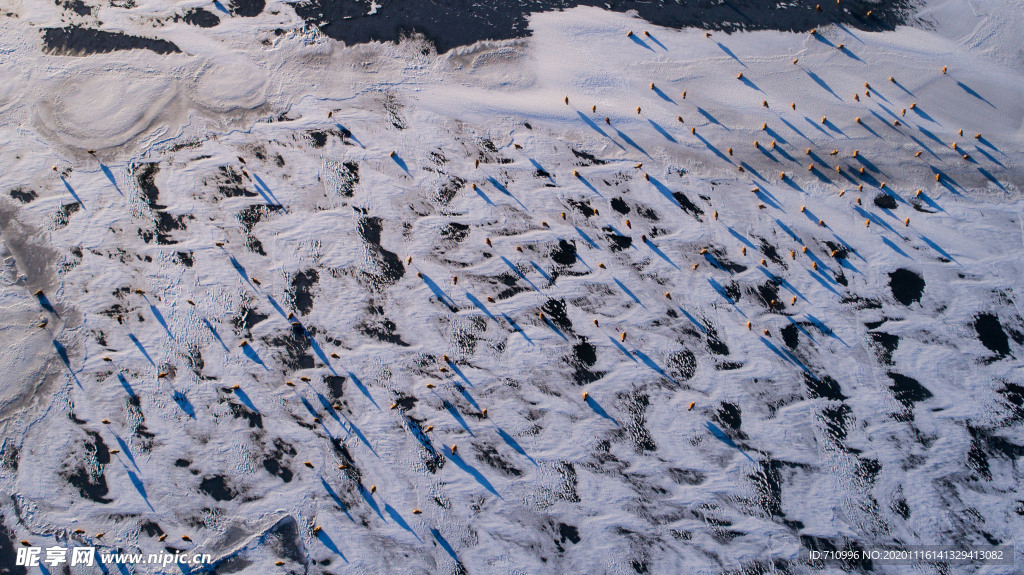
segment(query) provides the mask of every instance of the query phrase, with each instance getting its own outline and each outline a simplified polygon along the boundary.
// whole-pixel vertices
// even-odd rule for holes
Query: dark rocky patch
[[[211,28],[217,26],[220,22],[219,17],[211,12],[201,8],[193,8],[190,10],[186,11],[181,18],[185,23],[202,28]]]
[[[264,9],[266,4],[266,0],[231,0],[231,14],[242,17],[254,17],[260,14]]]
[[[811,397],[819,397],[832,400],[842,401],[848,398],[842,394],[840,384],[831,377],[826,375],[818,378],[804,372],[804,382]]]
[[[440,231],[441,237],[445,240],[457,244],[464,240],[469,235],[469,225],[456,222],[450,222],[443,227]]]
[[[610,242],[609,248],[613,252],[621,251],[632,246],[632,238],[629,236],[621,235],[617,233],[610,227],[606,227],[602,229],[606,232],[606,237]]]
[[[10,197],[24,204],[30,203],[31,202],[38,197],[38,193],[33,190],[20,187],[10,190],[9,193]]]
[[[217,501],[228,501],[232,500],[237,496],[237,492],[227,485],[226,476],[222,475],[215,475],[203,479],[199,486],[199,490]]]
[[[521,470],[503,458],[493,446],[486,444],[480,444],[474,443],[475,456],[477,460],[485,463],[499,472],[509,477],[519,477],[523,474]]]
[[[550,258],[557,264],[565,266],[571,266],[577,262],[577,250],[575,245],[575,241],[569,241],[561,239],[555,248],[553,248],[550,254]]]
[[[325,0],[307,0],[294,6],[299,17],[331,38],[350,44],[378,41],[393,42],[410,35],[421,34],[435,46],[438,54],[483,40],[500,40],[528,36],[530,32],[526,18],[528,13],[567,9],[577,6],[597,6],[616,12],[636,10],[641,18],[655,25],[676,28],[692,27],[731,33],[744,30],[777,30],[800,32],[837,23],[864,30],[891,30],[908,19],[914,4],[908,0],[897,0],[891,3],[877,4],[864,0],[853,0],[840,6],[822,4],[822,11],[815,10],[815,1],[801,0],[783,5],[746,0],[726,5],[712,1],[638,4],[624,0],[548,0],[528,2],[524,0],[508,3],[482,4],[468,0],[454,0],[446,3],[426,2],[407,2],[395,6],[389,5],[370,17],[366,4],[329,2]],[[874,10],[870,18],[863,16],[870,10]]]
[[[263,420],[261,414],[241,404],[229,401],[228,406],[234,418],[239,419],[246,419],[250,428],[256,428],[263,429]]]
[[[330,395],[335,399],[341,399],[344,394],[344,384],[347,379],[345,376],[329,375],[324,375],[324,381],[328,388]]]
[[[611,207],[617,212],[621,214],[626,215],[630,213],[630,208],[626,202],[620,197],[616,197],[611,200]]]
[[[683,192],[673,192],[672,195],[679,204],[682,210],[700,220],[700,216],[704,214],[704,212],[697,205],[690,201],[688,197]]]
[[[283,365],[291,371],[314,368],[315,364],[314,357],[308,352],[311,348],[309,339],[301,325],[293,325],[290,331],[276,337],[267,337],[263,338],[264,343],[278,350],[277,356]]]
[[[308,132],[308,134],[314,148],[321,148],[325,147],[327,141],[328,133],[322,130],[316,130]]]
[[[1010,354],[1009,341],[1006,333],[997,316],[992,313],[984,312],[977,315],[973,324],[979,339],[983,345],[991,351],[997,354],[1000,359]]]
[[[668,373],[674,380],[681,381],[686,381],[690,379],[694,376],[696,369],[696,359],[694,354],[688,349],[683,349],[669,355],[667,361]]]
[[[796,349],[799,344],[799,333],[796,325],[791,323],[780,329],[785,345],[791,349]]]
[[[16,565],[15,560],[16,556],[15,545],[15,534],[5,525],[3,515],[0,515],[0,571],[8,575],[27,575],[28,571],[24,566]]]
[[[581,213],[585,217],[589,218],[596,213],[594,208],[590,205],[588,201],[578,201],[571,198],[566,199],[566,203]]]
[[[646,426],[645,413],[650,404],[649,395],[635,391],[623,397],[623,410],[629,414],[630,420],[625,430],[633,444],[636,453],[641,454],[656,451],[657,447]]]
[[[573,326],[567,315],[567,306],[564,299],[549,299],[541,306],[541,311],[545,313],[546,317],[562,330],[568,333],[573,333]]]
[[[218,193],[227,198],[236,197],[257,197],[259,193],[247,190],[243,182],[242,175],[229,166],[220,166],[214,179]]]
[[[869,332],[878,358],[881,363],[887,365],[893,365],[893,354],[896,350],[899,344],[900,340],[899,336],[881,332]]]
[[[707,476],[701,472],[696,470],[673,468],[668,469],[669,476],[676,484],[695,485],[699,485],[703,483],[707,480]]]
[[[926,284],[923,278],[915,272],[901,268],[894,271],[889,274],[890,281],[889,286],[895,299],[903,305],[908,306],[915,302],[920,302],[921,297]]]
[[[898,207],[896,199],[890,195],[883,192],[874,197],[873,202],[877,207],[888,210],[893,210]]]
[[[585,337],[581,337],[579,342],[573,346],[573,354],[565,359],[569,365],[575,368],[573,375],[573,381],[578,385],[585,385],[598,380],[604,376],[606,372],[600,371],[592,371],[591,368],[597,363],[597,348],[592,344]]]
[[[194,264],[194,260],[193,256],[191,252],[180,251],[176,254],[180,263],[181,263],[186,267],[192,267]]]
[[[578,150],[574,148],[570,148],[571,151],[577,159],[576,165],[582,166],[601,165],[607,163],[603,160],[597,159],[595,156],[584,151]]]
[[[912,408],[914,403],[926,400],[932,397],[932,393],[915,379],[895,372],[888,372],[887,375],[893,382],[889,389],[893,394],[896,400],[903,404],[906,408]]]
[[[84,445],[85,451],[84,457],[78,457],[73,461],[74,469],[69,471],[65,472],[65,478],[71,485],[78,489],[81,496],[100,504],[110,504],[113,500],[105,497],[109,492],[104,472],[105,465],[109,464],[111,459],[110,453],[108,448],[97,432],[85,431],[92,441],[86,441]]]
[[[285,464],[285,459],[289,459],[297,454],[294,447],[283,440],[279,438],[275,438],[272,449],[266,454],[263,461],[263,465],[267,472],[282,479],[286,483],[290,482],[293,478],[293,474],[289,467]]]
[[[305,315],[312,311],[314,297],[312,293],[313,289],[319,281],[319,274],[316,270],[311,268],[303,272],[296,273],[292,278],[290,288],[288,292],[292,307],[301,315]]]
[[[159,54],[181,53],[181,49],[171,42],[164,40],[127,35],[120,32],[109,32],[76,26],[70,26],[62,28],[49,28],[43,29],[43,41],[44,51],[51,54],[70,56],[85,56],[124,50],[140,49],[149,50]]]

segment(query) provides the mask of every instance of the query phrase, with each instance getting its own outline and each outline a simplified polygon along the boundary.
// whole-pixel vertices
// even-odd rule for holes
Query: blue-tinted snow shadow
[[[378,410],[381,410],[372,396],[369,392],[367,388],[362,382],[355,374],[350,371],[347,372],[349,377],[357,387],[371,402]]]
[[[146,359],[151,365],[156,365],[145,349],[142,344],[135,335],[129,332],[128,337],[136,346]]]
[[[647,151],[640,146],[627,135],[618,129],[613,127],[617,135],[625,142],[630,146],[634,148],[649,158],[652,158]]]
[[[667,132],[664,128],[654,121],[650,119],[648,119],[649,124],[664,137],[668,140],[673,143],[679,143],[669,132]]]
[[[512,328],[515,331],[521,334],[528,343],[533,344],[532,340],[525,333],[519,325],[506,313],[502,312],[502,315]]]
[[[385,510],[395,523],[415,536],[418,541],[422,542],[422,540],[409,525],[396,509],[395,509],[389,504],[385,504]]]
[[[608,414],[606,410],[601,406],[599,402],[589,395],[586,399],[587,405],[597,414],[601,417],[609,420],[617,426],[619,425],[616,419]]]
[[[713,436],[727,445],[737,450],[749,460],[753,463],[757,463],[745,452],[723,431],[714,424],[709,421],[706,421],[706,426]]]
[[[72,196],[75,200],[77,202],[82,206],[82,209],[86,209],[86,207],[80,198],[72,187],[66,179],[61,175],[61,180],[67,190]]]
[[[172,398],[187,416],[193,419],[196,418],[194,407],[183,392],[176,390],[172,393]]]
[[[453,453],[448,451],[448,459],[465,472],[473,477],[485,488],[500,499],[504,499],[484,475],[468,463],[457,453]]]
[[[646,307],[633,292],[626,287],[621,281],[614,277],[613,279],[620,289],[635,302],[645,309]]]
[[[335,543],[322,528],[316,535],[317,539],[329,550],[339,556],[345,563],[350,563],[345,556]]]
[[[536,462],[515,439],[498,426],[495,426],[495,429],[498,434],[505,442],[508,445],[513,449],[525,457],[536,466]]]

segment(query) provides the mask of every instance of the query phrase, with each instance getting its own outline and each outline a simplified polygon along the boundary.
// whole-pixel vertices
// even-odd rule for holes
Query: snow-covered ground
[[[831,25],[810,34],[763,32],[726,34],[656,28],[628,15],[587,8],[532,15],[530,38],[474,45],[437,56],[418,41],[346,47],[307,30],[288,4],[271,3],[262,14],[202,29],[167,17],[194,6],[99,7],[73,21],[173,42],[182,52],[122,51],[84,56],[43,54],[39,28],[65,25],[69,11],[51,3],[5,0],[0,25],[0,334],[0,486],[0,558],[22,545],[96,545],[106,550],[188,549],[215,555],[217,573],[467,572],[472,573],[1016,573],[1024,563],[946,568],[806,562],[802,549],[1011,544],[1024,529],[1021,483],[1024,327],[1021,311],[1024,160],[1024,12],[1020,0],[935,0],[920,7],[911,25],[884,34]]]

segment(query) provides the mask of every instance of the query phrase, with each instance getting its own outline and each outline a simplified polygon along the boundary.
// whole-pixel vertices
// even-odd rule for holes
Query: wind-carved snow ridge
[[[631,17],[588,7],[533,16],[531,38],[424,55],[418,42],[347,47],[292,29],[255,48],[185,22],[167,25],[180,54],[135,50],[81,57],[42,54],[33,26],[48,20],[41,6],[5,22],[0,41],[9,53],[0,90],[0,296],[2,441],[0,558],[19,546],[94,545],[104,550],[193,550],[215,556],[207,572],[682,573],[900,573],[904,568],[859,562],[810,564],[800,550],[948,544],[1011,544],[1024,527],[1021,481],[1024,331],[1021,307],[1022,66],[1006,48],[1019,38],[1019,16],[998,2],[982,17],[952,0],[922,8],[923,27],[876,34],[833,25],[810,34],[763,32],[730,35],[658,28]],[[232,34],[251,26],[260,41],[270,8],[256,19],[222,17]],[[952,565],[941,573],[977,573],[977,565]],[[988,34],[999,17],[1015,25]],[[1015,566],[993,566],[984,573],[1012,573]]]

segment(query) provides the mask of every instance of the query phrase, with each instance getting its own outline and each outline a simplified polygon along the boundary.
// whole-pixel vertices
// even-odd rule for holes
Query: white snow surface
[[[584,8],[531,16],[532,37],[433,54],[418,40],[348,47],[304,29],[288,3],[273,3],[257,18],[230,18],[208,30],[165,19],[197,3],[139,2],[136,8],[98,7],[82,22],[174,42],[183,52],[162,56],[142,49],[74,57],[43,53],[38,27],[62,25],[67,14],[51,2],[5,1],[0,26],[0,334],[1,520],[10,540],[154,552],[169,547],[214,554],[218,573],[666,573],[862,573],[864,565],[807,564],[800,552],[812,541],[869,546],[1013,544],[1024,528],[1020,470],[1024,344],[1021,192],[1024,137],[1024,3],[1013,0],[938,0],[924,4],[910,25],[884,34],[830,26],[813,35],[772,32],[725,34],[655,28],[627,14]],[[924,281],[919,299],[901,303],[889,284],[898,268]],[[950,566],[945,573],[1016,573],[1024,561],[1018,549],[1015,565]],[[937,566],[873,566],[875,573],[939,573]],[[995,321],[1002,338],[987,347],[978,336]]]

